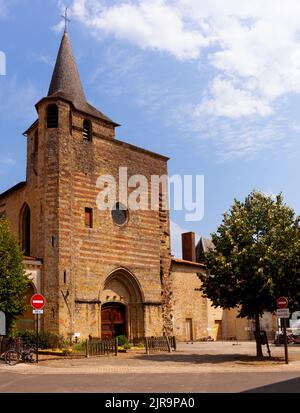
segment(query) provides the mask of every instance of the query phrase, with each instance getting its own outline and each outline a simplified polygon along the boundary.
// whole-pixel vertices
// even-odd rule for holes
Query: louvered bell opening
[[[88,120],[84,120],[83,125],[83,138],[87,140],[91,140],[91,124]]]
[[[58,128],[58,109],[56,105],[52,105],[47,108],[47,128]]]

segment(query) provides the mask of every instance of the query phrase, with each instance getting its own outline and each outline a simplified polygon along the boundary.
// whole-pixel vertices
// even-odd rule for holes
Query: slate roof
[[[215,247],[212,241],[213,240],[208,239],[204,237],[201,237],[196,247],[196,259],[198,262],[202,262],[205,261],[205,256],[208,251],[215,249]]]
[[[59,97],[71,102],[77,110],[81,111],[97,118],[107,121],[115,126],[120,126],[87,102],[80,78],[76,62],[73,53],[71,45],[67,31],[65,32],[62,38],[56,62],[51,81],[48,93],[48,97],[52,97],[56,98]]]

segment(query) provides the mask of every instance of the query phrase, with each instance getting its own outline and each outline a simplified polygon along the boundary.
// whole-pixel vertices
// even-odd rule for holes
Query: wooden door
[[[193,341],[193,322],[191,318],[187,318],[186,321],[186,340],[189,341]]]
[[[102,328],[102,334],[101,334],[103,338],[110,338],[115,337],[119,335],[126,335],[125,320],[125,306],[118,304],[107,304],[102,307],[101,316],[102,322],[101,320]]]

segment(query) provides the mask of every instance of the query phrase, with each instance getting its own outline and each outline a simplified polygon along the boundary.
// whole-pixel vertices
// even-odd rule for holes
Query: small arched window
[[[26,204],[24,204],[21,211],[20,216],[20,220],[21,244],[23,252],[25,256],[30,256],[31,242],[31,214],[29,206]]]
[[[92,129],[91,122],[89,120],[85,119],[83,122],[83,138],[87,140],[91,140],[92,138]]]
[[[55,105],[51,105],[47,107],[47,128],[58,128],[58,107]]]

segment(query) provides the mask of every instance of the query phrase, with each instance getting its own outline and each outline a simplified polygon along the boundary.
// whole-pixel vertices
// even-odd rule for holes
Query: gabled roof
[[[205,261],[205,257],[207,253],[208,252],[214,249],[215,249],[215,247],[212,241],[213,240],[208,239],[204,237],[201,237],[196,247],[196,258],[198,262]]]
[[[214,250],[215,248],[215,247],[211,239],[206,239],[208,238],[201,237],[200,241],[202,244],[204,254],[210,251],[210,250]]]
[[[0,199],[4,198],[5,197],[11,193],[26,186],[26,182],[24,181],[22,182],[21,182],[10,188],[4,192],[0,194]]]

